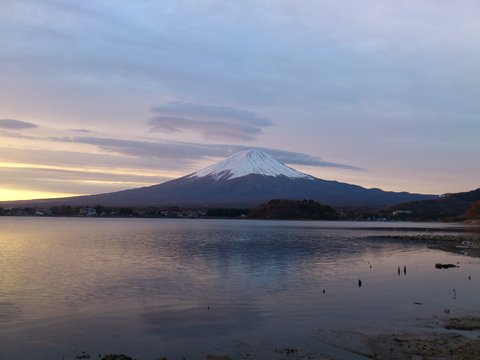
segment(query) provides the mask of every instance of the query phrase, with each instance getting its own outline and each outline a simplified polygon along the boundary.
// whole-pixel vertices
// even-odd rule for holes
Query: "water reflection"
[[[164,306],[146,311],[142,314],[146,332],[164,338],[179,338],[208,337],[218,338],[222,336],[226,336],[253,329],[262,321],[262,311],[251,304],[239,304],[234,306],[227,304],[220,304],[216,303],[215,306],[200,306],[192,307]]]
[[[479,276],[467,277],[479,273],[479,262],[464,263],[463,257],[428,249],[425,245],[367,238],[374,234],[394,234],[397,230],[391,228],[381,229],[359,228],[359,223],[340,229],[338,223],[322,225],[309,222],[214,221],[117,219],[54,219],[0,218],[2,229],[0,236],[0,342],[5,343],[10,354],[18,354],[18,348],[37,349],[47,359],[85,343],[101,353],[108,344],[114,353],[124,346],[138,354],[139,348],[150,358],[157,356],[158,346],[192,348],[212,345],[218,340],[242,336],[275,338],[299,336],[309,329],[338,326],[385,326],[398,323],[398,317],[422,313],[474,307],[478,298]],[[434,269],[435,262],[448,262],[462,261],[461,267],[443,272]],[[448,294],[454,287],[458,295],[454,301]],[[0,358],[19,359],[19,355],[8,357],[0,352]],[[123,333],[123,342],[112,335],[119,332]],[[421,226],[408,231],[420,232]],[[413,302],[422,302],[422,308]]]
[[[2,323],[8,323],[20,315],[20,310],[19,306],[14,303],[10,301],[0,301],[0,327]]]

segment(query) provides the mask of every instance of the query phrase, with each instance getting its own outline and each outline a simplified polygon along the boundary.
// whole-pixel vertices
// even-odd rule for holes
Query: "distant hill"
[[[264,203],[251,210],[248,218],[259,219],[280,219],[284,220],[289,219],[293,220],[296,219],[329,220],[334,220],[339,218],[338,214],[335,209],[327,205],[323,205],[313,200],[297,200],[275,199],[265,203]]]
[[[367,189],[360,186],[333,181],[320,179],[293,169],[278,161],[262,151],[253,149],[240,152],[189,175],[157,185],[102,194],[67,198],[24,201],[0,203],[0,207],[46,207],[66,205],[71,206],[93,206],[100,205],[110,207],[149,207],[178,206],[196,208],[248,208],[256,206],[271,199],[280,198],[293,200],[310,199],[332,206],[340,206],[380,208],[409,201],[435,199],[436,195],[413,194],[406,192],[390,192],[375,188]]]
[[[434,200],[416,201],[395,205],[387,209],[390,213],[397,213],[401,218],[419,220],[442,220],[452,218],[475,218],[477,212],[475,203],[480,201],[480,188],[467,192],[454,193],[444,195]]]

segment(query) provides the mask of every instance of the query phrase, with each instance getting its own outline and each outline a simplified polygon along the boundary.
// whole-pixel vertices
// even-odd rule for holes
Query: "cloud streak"
[[[257,136],[263,133],[262,129],[255,127],[219,121],[205,121],[167,116],[154,116],[148,123],[151,127],[151,132],[159,132],[170,133],[181,132],[184,130],[196,131],[202,134],[203,138],[207,140],[223,140],[227,139],[232,140],[238,140],[251,141],[255,140]]]
[[[249,124],[255,126],[266,126],[273,125],[273,122],[265,118],[260,117],[253,112],[237,109],[233,107],[208,105],[204,105],[186,102],[170,102],[163,105],[153,107],[152,110],[157,113],[162,114],[166,114],[176,116],[188,116],[207,119],[222,119],[231,122],[239,122]]]
[[[207,144],[180,142],[166,142],[129,140],[95,137],[62,137],[60,138],[51,138],[51,140],[92,145],[107,151],[142,158],[155,158],[177,162],[181,166],[188,163],[209,158],[223,158],[243,150],[252,148],[244,145]],[[256,147],[271,154],[278,160],[282,162],[294,165],[300,165],[318,167],[325,167],[358,171],[366,171],[363,169],[355,166],[327,161],[324,160],[319,157],[301,153],[261,147]]]
[[[12,119],[0,119],[0,129],[16,130],[20,130],[36,128],[39,126],[33,123],[20,120]]]
[[[220,106],[205,105],[183,102],[171,102],[160,106],[153,107],[152,109],[157,115],[153,116],[147,123],[150,127],[150,132],[175,133],[179,133],[185,131],[191,131],[200,133],[205,140],[224,140],[247,141],[253,141],[261,134],[263,134],[263,127],[274,125],[272,121],[258,116],[255,113],[230,107]]]
[[[76,171],[57,169],[49,169],[32,167],[16,168],[8,168],[0,167],[0,176],[2,179],[2,187],[12,189],[22,190],[31,188],[31,178],[35,178],[36,186],[37,191],[68,193],[76,193],[89,194],[122,190],[128,188],[134,188],[148,185],[168,180],[168,178],[157,178],[145,176],[124,175],[95,172]]]
[[[79,128],[80,129],[69,129],[69,131],[80,133],[91,133],[92,131],[87,129],[83,129]]]

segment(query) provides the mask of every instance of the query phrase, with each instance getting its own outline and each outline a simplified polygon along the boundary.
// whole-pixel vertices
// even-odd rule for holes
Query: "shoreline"
[[[480,234],[473,234],[469,233],[452,235],[454,234],[445,235],[437,234],[427,234],[407,235],[387,235],[373,236],[373,238],[396,240],[425,244],[429,248],[472,257],[476,258],[480,258]]]
[[[134,215],[54,215],[50,214],[46,215],[24,214],[0,214],[0,218],[76,218],[99,219],[178,219],[219,220],[241,220],[264,221],[279,221],[320,222],[318,221],[339,222],[371,223],[374,224],[441,224],[458,226],[458,229],[462,229],[462,224],[464,229],[473,229],[478,228],[480,231],[480,220],[456,221],[434,220],[396,220],[368,219],[349,218],[333,219],[290,218],[252,218],[247,216],[243,217],[205,216],[192,217],[184,216],[164,216],[160,215],[156,216]],[[437,230],[434,228],[428,228],[428,230]]]
[[[370,334],[362,332],[352,332],[346,331],[334,332],[331,340],[335,345],[367,358],[380,359],[457,359],[472,360],[480,358],[480,314],[450,317],[439,321],[435,318],[431,319],[424,323],[419,318],[420,324],[414,324],[415,329],[411,332],[402,331],[394,332],[383,332],[375,334]],[[329,338],[332,334],[324,332],[325,337]]]
[[[431,360],[438,359],[474,360],[480,357],[480,314],[466,316],[454,317],[441,320],[434,318],[427,321],[418,318],[419,323],[413,324],[413,332],[402,331],[371,333],[363,331],[317,329],[311,336],[312,344],[317,344],[320,350],[313,349],[309,346],[297,346],[293,344],[280,346],[272,344],[252,344],[237,340],[231,349],[220,349],[214,353],[185,358],[183,359],[210,360],[234,360],[241,359],[264,360],[311,360],[372,359],[384,360],[423,359]],[[97,357],[101,360],[129,360],[140,359],[131,354],[105,354]],[[81,351],[73,359],[90,359],[90,354]],[[160,356],[155,359],[166,360],[175,360],[175,358],[164,357]]]

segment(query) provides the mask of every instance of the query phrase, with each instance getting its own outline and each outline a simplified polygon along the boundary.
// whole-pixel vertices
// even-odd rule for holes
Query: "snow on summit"
[[[250,149],[239,152],[223,160],[209,166],[190,175],[189,178],[196,177],[205,177],[210,176],[218,180],[222,179],[227,180],[241,177],[253,174],[268,176],[285,176],[289,178],[300,178],[313,179],[313,177],[295,170],[276,160],[264,152],[254,149]]]

